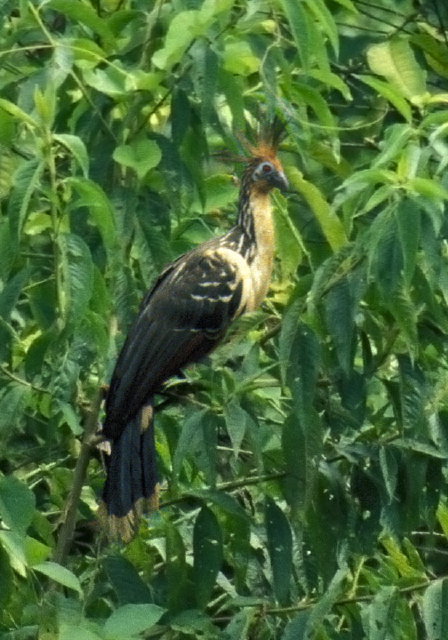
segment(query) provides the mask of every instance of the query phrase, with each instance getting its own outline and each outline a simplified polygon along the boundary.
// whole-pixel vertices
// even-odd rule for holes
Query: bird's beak
[[[270,178],[270,182],[272,186],[279,189],[284,194],[289,188],[289,184],[287,179],[283,171],[275,171]]]

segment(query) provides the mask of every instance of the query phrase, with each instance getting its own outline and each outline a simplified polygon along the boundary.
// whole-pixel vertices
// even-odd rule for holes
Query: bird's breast
[[[271,204],[268,196],[261,194],[252,200],[252,214],[254,222],[254,247],[253,258],[250,262],[249,267],[252,282],[253,298],[253,308],[247,310],[252,310],[259,306],[265,297],[269,288],[272,272],[274,252],[274,231]]]

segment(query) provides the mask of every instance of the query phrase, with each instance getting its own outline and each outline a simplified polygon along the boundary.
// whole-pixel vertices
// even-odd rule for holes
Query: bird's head
[[[257,192],[266,194],[274,188],[277,188],[284,192],[288,189],[288,183],[281,164],[277,156],[278,147],[284,135],[285,131],[284,124],[277,118],[271,123],[263,126],[256,145],[252,145],[247,143],[245,145],[249,155],[247,159],[247,169],[245,173],[245,178],[252,183],[251,186]]]
[[[261,158],[254,158],[250,163],[248,171],[250,178],[253,184],[253,188],[261,193],[268,193],[272,188],[277,188],[284,192],[288,190],[288,182],[278,158]]]

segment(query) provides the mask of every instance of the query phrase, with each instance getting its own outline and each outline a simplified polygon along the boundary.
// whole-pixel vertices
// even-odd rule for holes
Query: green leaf
[[[247,76],[254,74],[259,70],[260,64],[260,60],[254,54],[248,42],[242,40],[235,42],[230,42],[225,46],[223,63],[224,69],[228,72],[236,75]]]
[[[317,187],[304,179],[300,171],[294,167],[288,169],[288,177],[292,187],[298,191],[302,195],[309,205],[313,212],[323,232],[325,237],[331,248],[335,251],[337,250],[348,242],[343,226],[339,219],[332,210]]]
[[[215,97],[217,92],[219,73],[218,74],[220,59],[208,40],[204,39],[200,41],[200,46],[198,50],[196,60],[198,71],[198,76],[197,80],[198,86],[198,93],[200,97],[201,117],[202,121],[206,124],[210,122],[214,107]]]
[[[131,604],[142,604],[151,602],[151,593],[148,587],[142,579],[134,566],[128,559],[123,556],[115,555],[108,555],[104,561],[107,575],[116,594],[120,605]]]
[[[192,414],[185,422],[182,429],[174,456],[173,463],[173,472],[175,476],[179,475],[182,463],[185,457],[193,458],[195,463],[200,470],[204,473],[209,484],[214,484],[216,477],[216,440],[217,418],[206,410]]]
[[[223,557],[223,545],[221,529],[214,513],[208,507],[203,506],[196,519],[193,532],[193,578],[195,586],[196,603],[199,608],[204,609],[207,605],[211,595],[218,573],[221,568]]]
[[[422,615],[424,624],[426,631],[426,636],[427,640],[442,640],[448,636],[448,580],[444,578],[431,583],[424,593],[422,605]]]
[[[108,96],[118,101],[127,101],[132,95],[126,85],[126,72],[117,65],[103,69],[97,68],[93,70],[89,69],[85,69],[83,74],[85,82],[95,90]]]
[[[371,603],[367,608],[366,613],[366,630],[369,640],[388,640],[393,632],[395,627],[397,603],[399,595],[396,587],[392,586],[387,586],[381,588],[377,593]]]
[[[282,482],[283,489],[286,501],[291,508],[294,515],[299,509],[303,513],[307,504],[309,497],[307,490],[310,484],[309,477],[309,460],[307,460],[306,440],[299,420],[294,413],[284,423],[282,431],[282,451],[284,459],[286,475]]]
[[[171,102],[171,133],[174,144],[178,147],[180,147],[191,123],[191,111],[190,102],[185,91],[178,89],[173,91],[173,94]]]
[[[425,55],[426,60],[433,70],[439,75],[445,78],[448,78],[448,53],[445,44],[437,39],[436,34],[422,33],[415,33],[410,38],[410,43],[421,48]]]
[[[34,565],[39,565],[48,559],[52,553],[52,548],[42,543],[38,540],[30,536],[26,536],[25,541],[25,555],[28,566],[34,569]],[[33,519],[33,527],[36,523],[36,520],[40,514],[36,517],[36,512],[34,512]]]
[[[52,580],[66,587],[74,590],[81,594],[82,592],[82,588],[79,580],[74,573],[61,565],[51,561],[47,561],[40,564],[33,566],[33,570],[43,574],[50,578]]]
[[[426,74],[416,61],[412,50],[407,39],[401,37],[397,37],[371,46],[367,52],[367,58],[370,68],[375,74],[384,76],[397,91],[404,97],[414,103],[418,103],[418,99],[426,92]]]
[[[132,168],[137,174],[139,179],[143,179],[147,173],[158,165],[161,159],[161,152],[156,142],[145,138],[141,138],[131,142],[130,144],[118,146],[113,153],[113,157],[115,161],[124,166]]]
[[[57,640],[104,640],[104,636],[100,635],[100,631],[93,630],[94,623],[83,620],[78,624],[73,624],[65,622],[66,621],[61,622]]]
[[[265,504],[265,520],[268,543],[268,549],[271,565],[273,577],[273,588],[276,599],[280,605],[284,605],[288,604],[290,597],[290,585],[293,567],[292,558],[292,535],[289,523],[282,511],[270,497],[266,497]]]
[[[179,531],[172,523],[166,522],[166,582],[167,596],[166,600],[168,607],[171,612],[176,612],[188,608],[188,603],[194,600],[194,595],[191,591],[191,585],[188,580],[188,576],[186,560],[185,547]]]
[[[30,116],[26,112],[21,109],[15,104],[7,100],[0,98],[0,109],[4,110],[15,118],[24,122],[33,128],[38,127],[38,123]]]
[[[239,519],[249,522],[249,516],[241,505],[227,492],[211,489],[191,489],[186,492],[190,496],[196,497],[205,502],[209,501],[214,505],[219,508],[220,511],[224,512],[232,517],[232,519]]]
[[[53,43],[54,48],[51,62],[51,66],[49,66],[49,77],[55,89],[58,89],[65,81],[72,71],[75,57],[74,52],[71,47],[65,46],[65,43],[57,41]],[[57,113],[57,103],[55,106]]]
[[[410,286],[416,266],[418,247],[419,249],[421,226],[421,212],[414,201],[407,199],[402,199],[394,212],[398,229],[398,234],[401,245],[403,256],[403,268],[404,280],[407,286]]]
[[[9,221],[11,233],[11,239],[14,243],[18,243],[29,208],[31,200],[40,180],[43,170],[43,163],[36,157],[21,164],[15,172],[13,176],[13,189],[9,199],[8,208]]]
[[[357,308],[357,301],[356,297],[351,290],[349,279],[345,277],[336,282],[329,290],[325,298],[325,314],[326,324],[334,344],[339,363],[344,372],[349,375],[352,368],[355,351],[354,337],[355,325],[355,316]]]
[[[205,31],[210,21],[214,17],[209,17],[197,10],[188,10],[176,13],[170,23],[166,36],[164,46],[155,53],[152,58],[153,63],[159,68],[164,70],[168,70],[181,59],[187,49],[194,39],[202,35]]]
[[[424,373],[417,364],[412,362],[410,356],[404,353],[397,356],[400,376],[400,387],[402,416],[403,424],[406,430],[404,435],[413,436],[427,436],[427,415],[425,407],[426,403],[426,383]]]
[[[35,88],[33,97],[34,99],[35,110],[39,117],[39,124],[46,130],[51,130],[54,123],[56,103],[56,93],[54,83],[51,79],[49,79],[45,88],[42,92],[37,85]]]
[[[53,138],[67,149],[79,165],[85,178],[87,178],[89,170],[89,159],[86,147],[83,141],[77,136],[69,134],[54,134]]]
[[[30,524],[33,516],[35,505],[35,497],[28,487],[13,476],[0,477],[0,517],[4,523],[11,531],[20,535],[24,535]]]
[[[403,279],[404,258],[394,211],[389,210],[382,213],[371,227],[371,237],[369,261],[371,270],[380,289],[385,300],[389,301],[401,287]]]
[[[23,578],[27,578],[27,562],[25,552],[25,539],[23,535],[20,535],[14,531],[0,530],[0,544],[9,556],[13,569],[20,574]]]
[[[379,459],[385,487],[390,501],[394,501],[397,482],[398,464],[394,449],[387,447],[381,447],[379,453]]]
[[[333,88],[340,92],[343,97],[348,101],[352,101],[352,97],[349,86],[346,84],[340,76],[332,72],[320,69],[314,69],[309,72],[309,76],[318,80],[325,86]]]
[[[245,107],[242,93],[244,85],[242,77],[236,76],[220,67],[219,74],[219,82],[231,111],[234,127],[244,130],[245,124],[245,114],[244,116]]]
[[[100,37],[108,48],[114,47],[115,43],[114,35],[107,25],[106,21],[98,16],[98,15],[91,6],[82,2],[73,2],[70,0],[50,0],[46,6],[62,13],[74,22],[79,22],[90,29]]]
[[[294,92],[301,96],[307,105],[309,105],[314,112],[321,124],[328,129],[328,135],[335,135],[337,128],[335,120],[328,106],[326,101],[317,90],[303,83],[295,82],[293,88]]]
[[[170,622],[170,628],[173,632],[177,632],[175,637],[181,637],[199,639],[208,639],[213,640],[217,639],[217,628],[212,622],[211,617],[199,610],[195,609],[190,609],[173,616]]]
[[[312,609],[309,617],[307,621],[306,630],[307,633],[306,638],[312,638],[322,623],[325,617],[329,612],[336,601],[343,596],[345,583],[347,578],[348,570],[343,568],[337,570],[330,583],[326,591],[322,597]]]
[[[114,611],[106,621],[104,627],[104,633],[107,640],[121,640],[124,638],[135,637],[146,631],[152,629],[157,623],[165,612],[165,609],[154,604],[126,604]]]
[[[330,10],[322,0],[306,0],[307,5],[317,21],[321,26],[323,31],[328,37],[336,57],[339,55],[339,44],[338,29],[332,14]]]
[[[23,419],[23,412],[31,397],[31,389],[23,384],[12,383],[3,387],[0,393],[0,433],[11,433],[11,430],[17,427]]]
[[[241,407],[237,398],[232,398],[224,407],[224,414],[226,425],[232,444],[232,446],[235,457],[238,457],[241,445],[245,435],[248,416],[247,412]]]
[[[99,230],[106,247],[109,251],[114,252],[117,250],[117,232],[116,227],[115,214],[110,201],[101,187],[92,181],[86,178],[66,178],[66,184],[70,186],[76,191],[79,196],[76,206],[84,206],[88,208],[92,218]]]
[[[395,160],[399,154],[405,147],[409,141],[415,136],[414,130],[407,124],[397,124],[389,127],[385,135],[384,143],[382,152],[377,157],[374,163],[372,163],[372,167],[378,168],[381,167],[387,167],[391,161]]]
[[[355,77],[362,81],[373,89],[386,100],[391,103],[393,107],[397,110],[408,123],[412,123],[412,110],[405,98],[403,98],[399,91],[394,87],[387,83],[376,78],[364,75],[356,75]]]
[[[306,634],[307,624],[311,611],[301,611],[293,617],[288,623],[285,628],[283,635],[281,636],[281,640],[306,640],[310,637]]]
[[[11,314],[18,301],[23,288],[28,279],[30,274],[28,269],[23,269],[10,279],[0,294],[0,317],[7,322],[9,322]]]
[[[146,72],[141,69],[136,69],[132,71],[128,70],[125,79],[125,89],[129,91],[146,91],[151,92],[157,89],[164,77],[162,73],[154,72]]]
[[[295,274],[303,256],[304,248],[303,241],[298,231],[291,220],[288,213],[285,200],[281,195],[276,194],[275,199],[274,219],[275,231],[275,241],[276,255],[280,262],[282,279],[289,281],[291,277]]]
[[[282,0],[282,4],[290,27],[302,66],[306,73],[310,67],[310,53],[312,48],[308,31],[308,19],[303,0]]]
[[[356,14],[358,12],[356,7],[351,0],[335,0],[335,2],[339,4],[343,7]]]
[[[448,200],[448,190],[446,189],[433,179],[415,177],[407,182],[406,186],[411,190],[413,190],[417,193],[434,200]]]
[[[13,574],[11,564],[8,555],[4,549],[0,545],[0,574],[2,577],[0,581],[0,606],[3,611],[5,611],[13,591]]]
[[[65,305],[65,312],[68,322],[79,323],[86,312],[92,294],[93,284],[93,266],[92,259],[89,248],[79,236],[72,234],[60,234],[58,238],[61,255],[61,263],[64,283]]]
[[[301,308],[301,301],[292,304],[283,319],[279,342],[280,365],[283,372],[283,378],[290,388],[294,403],[302,414],[306,413],[313,400],[320,360],[320,350],[318,341],[313,331],[304,323],[299,320],[299,312]]]

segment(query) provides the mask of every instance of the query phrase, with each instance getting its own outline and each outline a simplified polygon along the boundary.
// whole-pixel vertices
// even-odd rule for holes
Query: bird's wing
[[[239,268],[241,257],[236,254],[234,260],[229,259],[229,251],[209,250],[187,254],[167,268],[158,279],[143,301],[118,358],[112,378],[106,402],[106,418],[104,429],[106,437],[118,437],[127,421],[131,419],[158,389],[163,382],[189,363],[198,360],[214,348],[233,319],[243,311],[243,295],[244,279]]]

